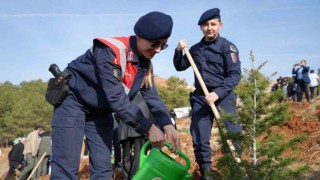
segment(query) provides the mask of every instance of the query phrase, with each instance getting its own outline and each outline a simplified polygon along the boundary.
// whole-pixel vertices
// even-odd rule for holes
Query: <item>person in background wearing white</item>
[[[315,89],[317,89],[319,85],[320,81],[319,76],[313,71],[315,70],[311,70],[309,75],[310,81],[309,87],[310,93],[310,98],[312,102],[315,96]]]

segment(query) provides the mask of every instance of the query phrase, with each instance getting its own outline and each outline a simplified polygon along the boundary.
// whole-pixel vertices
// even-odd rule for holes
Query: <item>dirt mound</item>
[[[297,137],[304,136],[305,140],[298,144],[298,151],[287,150],[285,154],[286,156],[297,155],[300,160],[300,164],[301,163],[307,164],[315,171],[306,176],[310,179],[320,176],[319,171],[320,173],[320,102],[319,100],[311,104],[306,102],[298,103],[293,102],[289,103],[291,119],[286,123],[282,126],[275,126],[270,129],[273,133],[282,134],[284,135],[285,140],[291,139]]]
[[[281,127],[285,129],[285,134],[291,134],[294,136],[304,135],[306,138],[305,142],[299,144],[299,157],[301,161],[307,163],[317,171],[320,171],[320,100],[311,104],[306,103],[302,106],[297,103],[292,103],[290,104],[292,116],[291,120],[283,127]]]

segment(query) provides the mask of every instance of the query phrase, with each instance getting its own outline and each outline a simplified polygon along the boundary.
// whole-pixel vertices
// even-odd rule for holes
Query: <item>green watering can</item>
[[[146,151],[150,144],[148,140],[143,146],[140,153],[140,158],[139,169],[132,179],[133,180],[186,180],[191,179],[193,175],[188,173],[190,166],[190,160],[182,151],[178,149],[178,153],[180,157],[181,157],[186,161],[186,165],[184,166],[168,155],[160,150],[155,148],[151,149],[150,153],[146,156]],[[173,146],[169,143],[165,141],[165,146],[169,148]]]

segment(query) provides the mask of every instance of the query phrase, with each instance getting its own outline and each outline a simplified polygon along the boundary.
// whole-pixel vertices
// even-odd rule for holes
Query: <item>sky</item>
[[[262,1],[250,0],[231,0],[227,1],[217,0],[118,0],[45,0],[0,0],[0,84],[8,81],[14,84],[18,84],[22,82],[40,79],[46,81],[53,76],[48,70],[50,64],[55,63],[63,69],[73,60],[84,53],[92,44],[93,38],[111,36],[127,36],[134,35],[133,27],[137,20],[142,16],[151,11],[160,11],[172,16],[174,24],[172,33],[167,44],[170,46],[152,59],[155,74],[164,78],[174,76],[184,79],[191,85],[194,81],[192,68],[182,72],[177,72],[174,68],[172,60],[178,41],[184,39],[188,41],[189,47],[200,41],[203,35],[197,23],[202,13],[209,9],[219,7],[223,25],[219,34],[235,44],[239,50],[242,69],[253,67],[249,59],[251,50],[255,55],[255,67],[268,60],[261,72],[268,77],[275,72],[279,73],[273,79],[291,74],[292,65],[297,63],[302,59],[307,60],[307,64],[312,69],[317,70],[320,66],[320,0],[266,0]]]

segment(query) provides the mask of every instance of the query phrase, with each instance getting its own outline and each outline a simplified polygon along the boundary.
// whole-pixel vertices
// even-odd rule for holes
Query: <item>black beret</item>
[[[160,12],[151,12],[141,17],[140,18],[136,23],[134,27],[134,31],[136,35],[142,38],[147,39],[159,39],[166,38],[170,37],[172,31],[173,23],[171,16],[165,14]]]
[[[211,19],[216,18],[221,18],[220,15],[220,9],[218,8],[212,8],[214,9],[210,9],[204,12],[201,16],[198,22],[198,25],[200,25]]]

